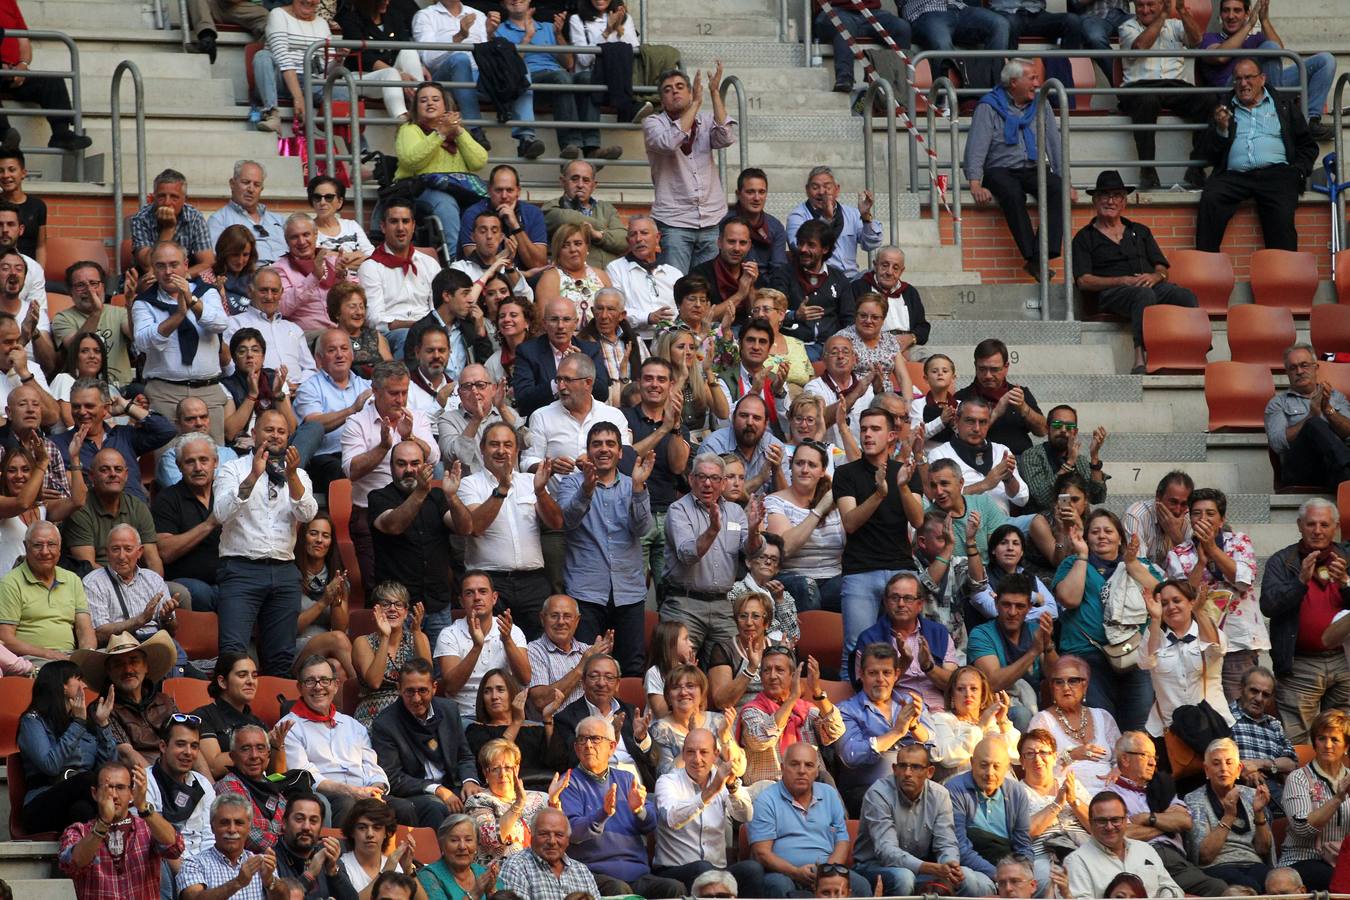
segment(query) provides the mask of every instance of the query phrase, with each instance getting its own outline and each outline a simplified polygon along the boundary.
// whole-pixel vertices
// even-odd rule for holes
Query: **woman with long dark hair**
[[[30,705],[19,720],[18,744],[23,766],[26,790],[20,815],[26,829],[31,832],[60,832],[74,822],[91,820],[98,812],[91,791],[94,786],[96,767],[118,755],[110,724],[113,705],[113,691],[88,704],[85,684],[78,665],[63,659],[47,663],[36,674]]]
[[[228,227],[222,232],[215,245],[215,259],[208,277],[202,279],[214,284],[221,296],[227,313],[233,316],[241,313],[251,305],[249,300],[252,277],[258,266],[259,260],[255,237],[249,229],[240,223]]]
[[[58,401],[60,408],[60,422],[52,428],[52,434],[70,430],[74,423],[69,397],[73,385],[79,378],[93,378],[108,385],[113,396],[118,396],[117,386],[109,377],[107,347],[101,335],[95,332],[87,332],[77,336],[73,343],[66,351],[65,364],[62,371],[51,380],[50,393]]]
[[[297,534],[294,555],[301,577],[301,607],[297,622],[296,664],[312,655],[322,655],[341,666],[346,677],[355,679],[356,673],[352,657],[352,644],[346,633],[349,616],[348,604],[350,584],[343,566],[335,535],[335,527],[329,514],[321,513],[302,527]]]

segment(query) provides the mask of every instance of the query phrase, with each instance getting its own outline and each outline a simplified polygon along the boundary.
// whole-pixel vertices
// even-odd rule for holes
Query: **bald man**
[[[1006,740],[1001,735],[983,738],[976,747],[971,759],[971,769],[945,782],[951,797],[962,870],[968,873],[967,883],[975,881],[979,889],[975,896],[993,896],[995,892],[994,880],[998,860],[1008,852],[1028,858],[1035,858],[1029,833],[1030,809],[1024,789],[1010,774],[1010,758]],[[1049,878],[1048,860],[1037,862],[1037,881],[1042,889]]]
[[[133,632],[139,640],[146,640],[162,629],[174,631],[174,611],[180,606],[160,574],[140,566],[145,549],[138,531],[133,525],[117,524],[110,530],[104,551],[108,564],[93,570],[83,579],[90,612],[100,647],[112,637],[123,632]]]
[[[112,529],[119,524],[130,524],[137,530],[143,545],[143,561],[146,566],[162,576],[164,571],[157,545],[157,534],[152,516],[146,503],[127,492],[128,468],[121,452],[112,448],[106,448],[94,454],[89,470],[89,494],[85,504],[72,514],[65,524],[65,538],[69,554],[74,559],[83,560],[93,566],[108,565],[107,546]]]

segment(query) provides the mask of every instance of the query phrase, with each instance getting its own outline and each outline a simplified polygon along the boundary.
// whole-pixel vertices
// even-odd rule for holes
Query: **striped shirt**
[[[1342,800],[1339,810],[1319,829],[1310,825],[1308,818],[1311,813],[1332,799],[1336,793],[1335,783],[1321,769],[1315,761],[1290,773],[1286,781],[1281,802],[1289,819],[1289,825],[1279,862],[1279,866],[1289,866],[1302,861],[1322,859],[1322,847],[1339,847],[1350,832],[1350,800]]]
[[[905,0],[902,17],[913,23],[918,17],[930,13],[964,9],[966,4],[960,0]]]
[[[332,32],[327,20],[320,15],[309,21],[299,19],[287,12],[288,7],[278,7],[269,13],[266,24],[266,47],[272,54],[278,71],[303,71],[303,61],[306,48],[317,40],[327,40],[332,38]],[[316,68],[322,65],[322,57],[316,57]]]
[[[1183,79],[1186,60],[1180,56],[1167,57],[1125,58],[1121,59],[1123,74],[1123,87],[1139,81]],[[1150,50],[1156,51],[1179,50],[1188,47],[1183,23],[1177,19],[1168,19]],[[1132,49],[1135,40],[1147,29],[1136,17],[1132,17],[1118,27],[1119,46],[1124,49]]]

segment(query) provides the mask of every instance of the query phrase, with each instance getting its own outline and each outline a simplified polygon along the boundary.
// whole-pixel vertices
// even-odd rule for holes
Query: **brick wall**
[[[1022,259],[1015,249],[1001,213],[993,207],[972,207],[967,202],[962,209],[965,269],[980,272],[984,283],[1024,283],[1028,281]],[[1173,204],[1155,202],[1145,205],[1131,205],[1126,217],[1147,225],[1153,232],[1164,252],[1194,248],[1195,200],[1189,200]],[[1317,256],[1322,279],[1330,279],[1330,219],[1328,202],[1301,204],[1295,214],[1301,249]],[[1230,222],[1222,248],[1233,260],[1236,276],[1239,282],[1248,280],[1250,254],[1264,246],[1258,221],[1253,206],[1244,205]],[[1073,209],[1074,226],[1069,230],[1068,239],[1092,218],[1092,209],[1084,204]],[[942,229],[944,244],[954,240],[952,219],[944,214]]]

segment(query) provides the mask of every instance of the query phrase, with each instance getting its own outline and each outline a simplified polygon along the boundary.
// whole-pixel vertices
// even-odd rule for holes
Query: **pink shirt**
[[[380,418],[374,399],[370,399],[361,410],[348,418],[341,432],[341,462],[344,473],[350,474],[352,461],[358,456],[379,444],[381,435]],[[392,483],[392,475],[389,460],[390,453],[386,454],[374,469],[352,484],[352,504],[357,507],[366,508],[368,494]],[[412,435],[420,439],[429,449],[428,462],[434,464],[440,459],[439,445],[432,434],[425,414],[408,408],[413,421]],[[397,445],[398,438],[396,434],[390,448]]]
[[[690,154],[683,153],[681,146],[690,134],[681,129],[678,121],[661,111],[643,121],[644,139],[654,188],[653,217],[666,226],[698,229],[715,227],[726,215],[726,195],[711,151],[731,146],[736,139],[734,118],[729,116],[722,125],[715,124],[711,112],[697,114],[695,134]]]
[[[355,272],[349,271],[345,279],[338,275],[335,267],[328,262],[323,269],[323,278],[319,277],[321,269],[316,265],[314,273],[306,275],[295,266],[293,258],[288,252],[272,265],[279,272],[282,282],[283,292],[280,304],[281,315],[305,331],[311,331],[336,327],[327,314],[327,295],[329,290],[341,280],[355,281]]]

